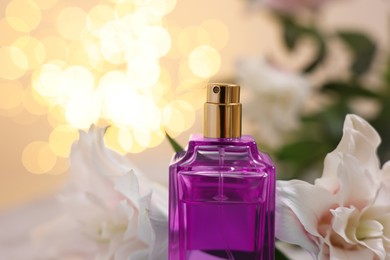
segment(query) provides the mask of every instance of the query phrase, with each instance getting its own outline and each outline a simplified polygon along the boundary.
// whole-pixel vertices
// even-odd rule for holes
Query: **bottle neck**
[[[211,103],[207,102],[204,106],[204,137],[209,138],[237,138],[241,137],[242,126],[241,122],[242,112],[242,107],[240,103],[231,103],[227,104],[215,103]]]

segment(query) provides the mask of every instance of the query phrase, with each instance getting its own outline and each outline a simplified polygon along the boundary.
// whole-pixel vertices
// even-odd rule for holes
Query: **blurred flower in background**
[[[249,97],[244,97],[243,102],[245,105],[244,118],[249,122],[245,122],[248,127],[248,131],[254,133],[261,143],[274,148],[279,146],[284,143],[286,138],[290,132],[297,129],[299,125],[301,112],[310,90],[310,81],[302,75],[279,68],[275,65],[263,58],[256,59],[254,58],[247,58],[239,61],[237,65],[237,79],[240,85],[247,89],[246,93],[250,95]]]
[[[263,5],[277,11],[284,13],[295,13],[299,11],[307,10],[309,11],[313,11],[321,7],[328,2],[330,2],[333,0],[251,0],[252,4],[261,6]]]

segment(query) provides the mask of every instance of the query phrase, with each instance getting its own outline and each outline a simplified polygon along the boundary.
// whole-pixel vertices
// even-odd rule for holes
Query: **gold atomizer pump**
[[[207,85],[207,100],[204,106],[204,137],[211,138],[236,138],[241,137],[241,131],[242,125],[241,121],[242,113],[242,106],[240,102],[240,86],[238,85],[219,83],[212,83]]]

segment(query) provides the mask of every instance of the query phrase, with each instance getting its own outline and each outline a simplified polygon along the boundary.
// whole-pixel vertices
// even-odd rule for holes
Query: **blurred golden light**
[[[56,4],[58,0],[33,0],[39,7],[42,10],[47,10],[51,8]]]
[[[37,99],[36,94],[34,94],[34,90],[30,87],[27,87],[24,93],[23,100],[23,105],[26,110],[31,114],[36,115],[43,115],[47,113],[47,108],[44,104],[40,103]]]
[[[169,51],[166,56],[167,58],[174,59],[180,59],[182,54],[179,48],[179,40],[177,40],[182,30],[180,27],[172,25],[170,25],[167,29],[169,33],[171,36],[172,41],[171,43],[171,47]]]
[[[139,35],[139,44],[144,47],[149,46],[148,51],[153,52],[154,56],[154,57],[158,58],[163,56],[166,55],[171,47],[171,39],[169,34],[168,31],[163,28],[159,26],[150,26],[145,28],[143,32]]]
[[[138,144],[142,146],[143,147],[147,148],[148,147],[151,140],[151,137],[149,131],[143,131],[140,129],[136,129],[133,131],[134,137],[134,138]]]
[[[0,20],[0,30],[1,34],[0,41],[0,46],[5,46],[10,45],[18,38],[23,35],[23,33],[15,30],[8,24],[5,18],[4,18]]]
[[[148,3],[150,7],[152,12],[155,12],[162,16],[165,15],[166,15],[172,11],[176,5],[176,0],[167,0],[163,1],[159,0],[150,0]]]
[[[46,53],[46,57],[45,60],[46,62],[50,62],[54,60],[67,60],[69,56],[69,48],[66,43],[62,38],[58,37],[49,36],[42,39],[41,38],[41,42],[44,48]]]
[[[23,51],[26,56],[28,64],[28,69],[33,69],[44,62],[46,53],[45,54],[45,49],[42,43],[37,39],[33,37],[29,36],[24,36],[15,40],[12,45],[18,48]]]
[[[203,45],[196,48],[190,53],[188,62],[191,70],[195,75],[201,78],[209,78],[215,75],[218,71],[220,69],[221,61],[219,53],[213,48],[207,45]]]
[[[88,98],[88,97],[92,92],[94,88],[94,78],[91,72],[87,68],[80,66],[70,66],[64,70],[61,75],[57,87],[58,91],[57,96],[57,100],[61,103],[65,104],[69,101],[74,98],[80,97],[84,97]]]
[[[0,78],[11,80],[14,80],[19,78],[25,74],[28,67],[28,61],[26,56],[24,52],[18,48],[14,47],[0,47],[0,68],[1,66],[0,74]]]
[[[186,92],[180,95],[178,95],[178,99],[184,100],[185,101],[189,103],[195,110],[202,109],[204,104],[204,98],[206,95],[206,88],[202,87],[204,88],[196,88]],[[203,86],[205,85],[203,84],[202,84]]]
[[[58,93],[58,89],[63,71],[62,66],[54,63],[47,63],[42,66],[37,73],[37,76],[33,80],[32,84],[34,88],[38,93],[44,97],[51,98],[54,102]]]
[[[36,28],[39,24],[41,20],[41,12],[39,7],[34,1],[30,0],[13,0],[7,5],[5,15],[6,15],[6,19],[10,26],[14,29],[21,32],[29,32]]]
[[[22,156],[22,161],[24,166],[29,172],[37,174],[41,174],[49,172],[55,165],[57,158],[51,149],[47,142],[39,141],[34,141],[26,146],[23,151]]]
[[[17,107],[21,104],[23,99],[24,91],[22,84],[18,81],[12,81],[0,80],[0,109],[4,109],[6,110],[13,109]]]
[[[209,34],[210,45],[219,50],[223,49],[227,43],[229,39],[229,31],[227,27],[224,23],[219,20],[215,19],[211,19],[202,23],[201,26],[204,30],[208,32]]]
[[[160,144],[165,138],[165,130],[174,136],[190,128],[194,122],[195,110],[200,108],[203,103],[204,87],[208,78],[216,74],[220,67],[220,57],[217,51],[225,46],[229,37],[228,28],[219,20],[206,20],[199,26],[191,26],[183,29],[167,22],[164,17],[175,8],[176,0],[103,0],[86,10],[75,6],[61,5],[59,0],[11,0],[5,11],[5,18],[0,21],[0,31],[4,33],[0,40],[0,112],[21,124],[28,124],[39,119],[39,115],[47,114],[47,119],[53,129],[48,142],[32,142],[23,152],[23,163],[28,170],[34,173],[48,173],[52,171],[64,171],[69,167],[56,157],[68,157],[72,141],[78,138],[77,129],[88,129],[91,124],[110,125],[105,134],[104,140],[109,147],[122,153],[136,153]],[[25,90],[18,80],[25,82],[25,74],[31,80]],[[40,26],[42,15],[45,20],[45,30],[41,30]],[[40,12],[54,7],[54,12]],[[49,159],[43,160],[44,155]]]
[[[66,158],[69,156],[73,142],[79,138],[79,133],[77,129],[70,127],[67,125],[61,125],[54,128],[49,137],[49,145],[52,150],[57,156],[61,157]]]
[[[163,113],[163,124],[166,129],[168,133],[174,136],[182,132],[190,127],[194,123],[195,117],[194,110],[192,106],[187,102],[183,100],[177,100],[172,102],[164,108]]]
[[[87,15],[86,26],[90,33],[95,36],[98,37],[103,26],[116,18],[116,14],[113,9],[113,8],[107,5],[96,5],[89,11]]]
[[[206,30],[201,27],[199,27],[191,26],[184,29],[180,32],[177,39],[177,43],[178,47],[182,54],[183,55],[187,56],[192,50],[198,46],[208,44],[210,43],[210,38],[209,34]]]
[[[127,72],[127,76],[132,83],[131,86],[138,88],[148,88],[154,85],[158,81],[160,74],[160,67],[157,60],[152,57],[148,55],[144,55],[140,54],[142,55],[137,55],[133,57],[128,61]]]
[[[68,122],[65,115],[65,110],[62,106],[58,105],[55,105],[51,107],[50,108],[47,115],[47,119],[50,125],[54,128],[60,125],[68,124]]]
[[[67,7],[62,10],[58,16],[57,21],[57,27],[59,34],[63,37],[68,40],[79,40],[84,29],[85,24],[86,20],[86,14],[84,10],[78,7]]]
[[[130,152],[133,144],[133,139],[131,133],[128,129],[120,128],[119,127],[118,137],[118,141],[120,145],[126,152]]]
[[[68,158],[65,158],[57,157],[56,163],[52,169],[48,172],[47,173],[47,174],[52,175],[58,175],[62,174],[67,173],[68,170],[70,166],[70,162],[69,162]]]
[[[122,154],[125,154],[129,152],[133,142],[130,134],[127,130],[127,133],[122,133],[121,136],[122,140],[119,138],[121,131],[126,131],[115,126],[111,126],[106,129],[106,131],[104,137],[104,141],[106,146],[113,150],[118,152]]]
[[[150,141],[148,145],[148,147],[153,147],[157,146],[162,143],[165,138],[165,133],[164,131],[160,129],[159,131],[155,131],[151,133],[150,137]]]
[[[80,66],[90,69],[91,69],[95,66],[94,61],[90,59],[90,56],[87,50],[86,50],[81,42],[76,42],[78,43],[73,43],[70,47],[70,54],[67,62],[68,62],[69,65]]]
[[[66,118],[68,122],[72,127],[82,129],[87,129],[93,124],[97,122],[100,116],[100,112],[101,106],[100,100],[98,96],[94,94],[87,94],[84,96],[77,96],[72,98],[65,107],[66,111]]]
[[[107,23],[103,26],[100,32],[101,52],[104,58],[108,61],[114,64],[121,64],[125,62],[126,52],[131,52],[134,48],[133,46],[134,42],[131,29],[129,28],[121,21],[114,20]]]
[[[129,1],[123,0],[125,1],[120,1],[112,0],[112,2],[116,2],[115,7],[115,14],[120,18],[121,18],[130,14],[133,13],[136,9],[137,8],[134,2],[133,1]]]
[[[132,153],[139,153],[143,152],[146,148],[146,147],[141,145],[137,139],[136,140],[133,134],[133,143],[131,148],[129,152]]]

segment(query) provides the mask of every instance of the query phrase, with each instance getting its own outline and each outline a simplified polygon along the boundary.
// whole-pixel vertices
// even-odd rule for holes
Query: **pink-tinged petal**
[[[316,180],[315,184],[331,191],[338,190],[338,185],[337,166],[340,159],[340,154],[349,154],[357,158],[361,165],[367,169],[374,177],[379,179],[379,160],[376,155],[376,151],[381,141],[379,136],[375,129],[366,121],[360,117],[355,115],[347,115],[345,120],[342,139],[336,149],[326,156],[324,164],[324,169],[322,177]]]
[[[348,208],[351,204],[360,210],[372,203],[375,198],[377,190],[379,186],[379,180],[363,167],[358,159],[348,154],[344,154],[340,157],[342,158],[339,167],[337,171],[338,177],[340,184],[339,192],[337,193],[339,204]]]
[[[292,211],[292,210],[282,203],[278,198],[276,201],[276,228],[275,226],[276,237],[280,240],[292,244],[298,245],[309,252],[316,254],[318,253],[318,247],[316,242],[316,238],[310,235],[304,228],[297,217]]]
[[[355,234],[357,226],[359,219],[359,211],[355,208],[338,207],[334,210],[330,210],[333,216],[332,227],[335,232],[342,238],[346,241],[344,242],[353,245],[359,242],[356,240]]]
[[[327,259],[336,260],[373,260],[375,255],[372,251],[367,248],[360,248],[356,250],[346,250],[342,248],[334,247],[330,247],[329,250],[329,258]]]
[[[320,236],[318,229],[318,224],[323,215],[331,209],[336,203],[335,197],[328,191],[324,189],[299,180],[293,180],[289,181],[277,181],[277,200],[280,205],[291,210],[295,215],[306,231],[312,235],[316,236]],[[283,222],[283,215],[281,219]]]
[[[360,243],[366,247],[371,251],[375,253],[377,257],[381,260],[384,260],[386,256],[386,252],[384,246],[382,238],[375,238],[371,239],[366,239],[360,242]]]

